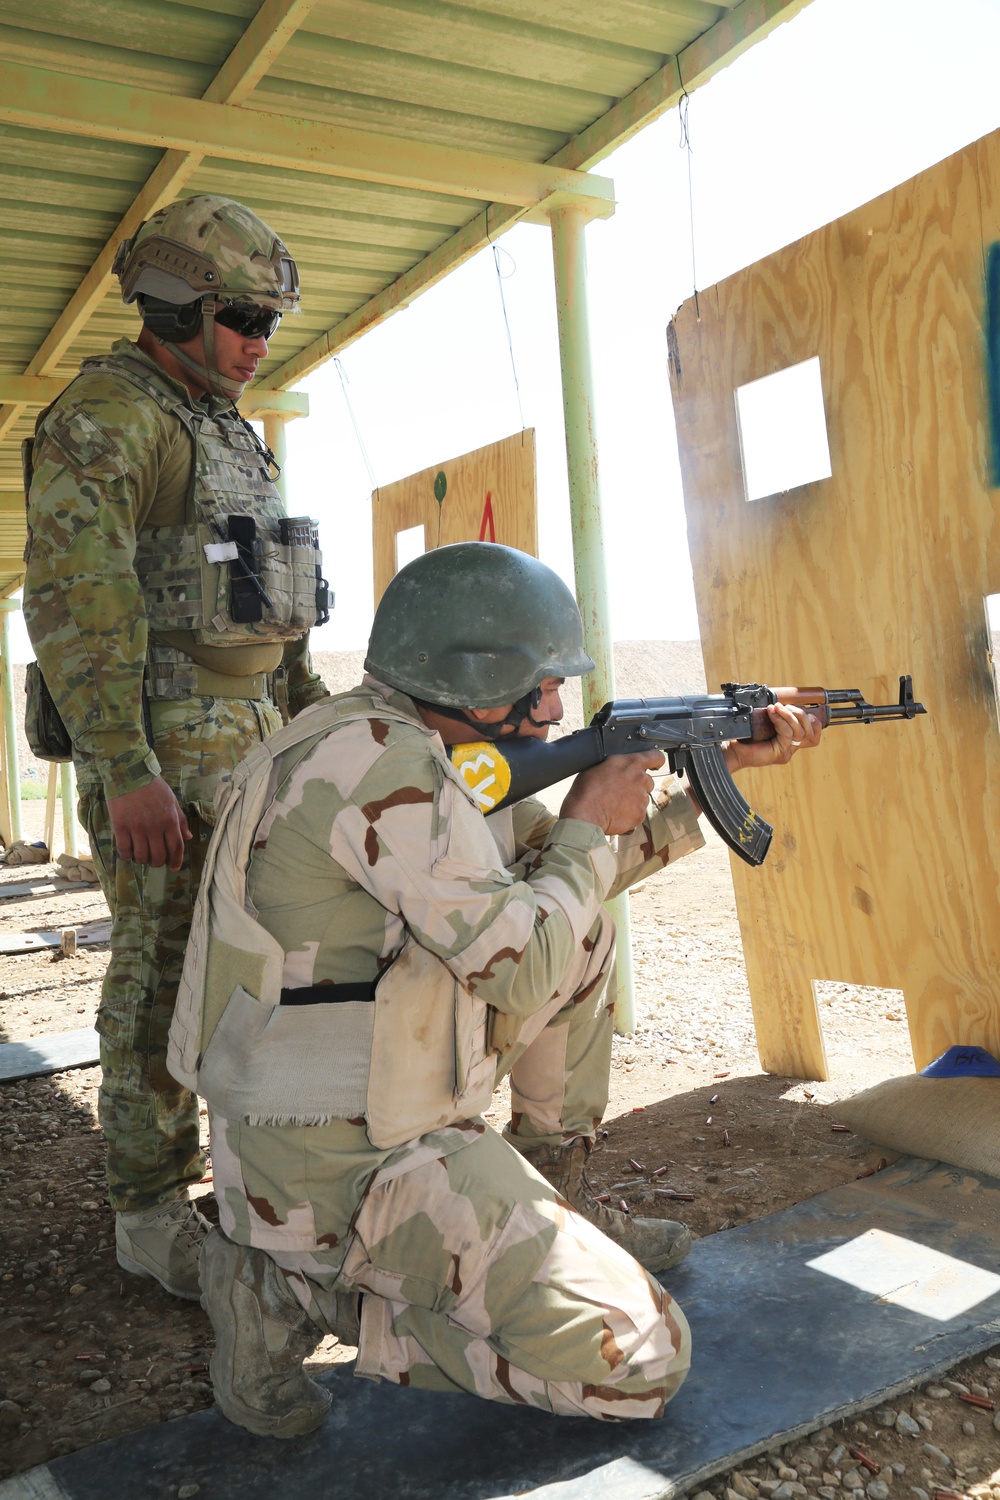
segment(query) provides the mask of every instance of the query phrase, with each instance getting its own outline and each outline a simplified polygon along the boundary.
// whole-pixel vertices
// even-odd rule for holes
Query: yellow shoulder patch
[[[511,776],[509,764],[494,742],[476,742],[450,746],[450,759],[474,796],[484,814],[491,812],[504,798],[510,790]]]

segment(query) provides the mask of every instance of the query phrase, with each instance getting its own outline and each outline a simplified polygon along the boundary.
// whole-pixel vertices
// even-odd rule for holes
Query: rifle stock
[[[738,790],[725,761],[723,751],[726,742],[770,739],[776,732],[765,709],[778,701],[804,708],[824,724],[872,723],[887,719],[911,719],[927,710],[914,700],[911,677],[901,675],[898,703],[871,705],[858,690],[787,687],[775,689],[757,684],[724,684],[722,694],[651,699],[616,700],[604,705],[588,727],[549,743],[532,737],[507,736],[501,740],[450,746],[451,759],[486,815],[597,765],[609,756],[659,749],[666,753],[671,771],[687,775],[693,791],[711,825],[735,853],[752,866],[764,862],[774,830],[748,804]]]

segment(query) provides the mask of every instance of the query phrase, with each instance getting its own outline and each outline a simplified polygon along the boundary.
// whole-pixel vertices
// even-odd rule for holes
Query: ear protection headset
[[[140,292],[137,299],[143,323],[157,339],[170,343],[184,343],[194,338],[202,327],[202,299],[197,297],[188,303],[172,303]]]

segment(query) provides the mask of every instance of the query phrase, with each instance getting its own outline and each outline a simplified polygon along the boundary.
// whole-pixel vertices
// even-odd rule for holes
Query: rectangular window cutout
[[[783,493],[808,483],[831,477],[832,472],[819,359],[814,357],[738,388],[735,392],[746,499],[751,501]]]
[[[1000,715],[1000,672],[998,672],[998,657],[1000,657],[1000,594],[986,595],[984,601],[986,618],[989,661],[997,700],[998,715]]]
[[[914,1067],[903,990],[824,980],[812,982],[831,1071],[830,1078],[836,1079],[868,1057],[876,1063],[880,1076],[909,1073]],[[874,920],[878,919],[879,907],[872,891],[860,882],[851,889],[849,899],[852,912]]]
[[[424,525],[422,524],[398,532],[395,537],[396,569],[398,571],[426,551]]]

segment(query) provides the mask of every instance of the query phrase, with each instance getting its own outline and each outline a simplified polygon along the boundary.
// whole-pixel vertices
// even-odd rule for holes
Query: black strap
[[[300,1005],[360,1002],[374,1002],[377,979],[369,982],[330,983],[294,988],[282,988],[279,1002],[283,1005]]]
[[[509,726],[516,731],[525,717],[537,727],[542,727],[543,721],[535,721],[530,710],[539,706],[542,696],[540,685],[531,690],[516,701],[504,719],[496,722],[485,722],[473,719],[462,709],[452,706],[432,703],[414,696],[412,700],[418,707],[429,709],[436,713],[462,723],[474,729],[481,741],[499,741],[503,735],[503,730]]]

